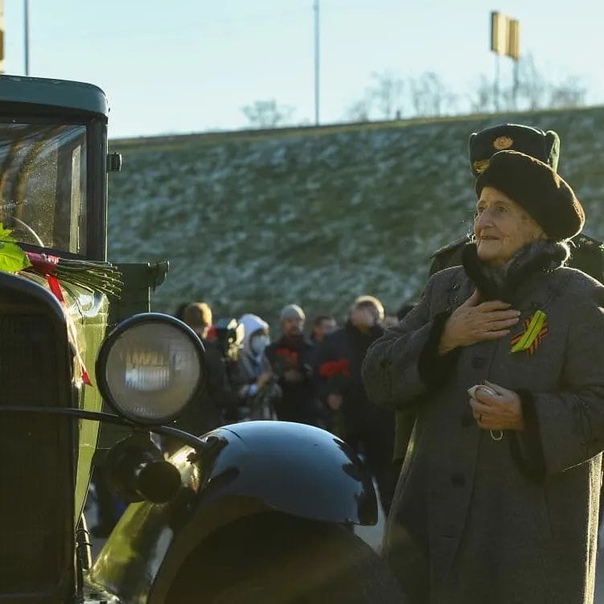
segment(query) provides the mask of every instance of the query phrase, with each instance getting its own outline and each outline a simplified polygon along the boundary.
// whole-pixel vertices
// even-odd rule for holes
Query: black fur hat
[[[584,210],[570,186],[547,164],[526,154],[514,151],[500,151],[492,156],[486,169],[478,176],[475,186],[476,193],[479,197],[484,186],[491,186],[503,193],[524,208],[541,227],[550,240],[559,241],[570,239],[582,230],[585,220]]]
[[[547,164],[555,171],[557,170],[560,148],[560,140],[558,134],[554,131],[550,130],[546,132],[534,127],[517,124],[500,124],[471,134],[469,138],[469,153],[472,172],[476,178],[487,166],[492,155],[498,151],[507,150],[515,150],[536,158]]]

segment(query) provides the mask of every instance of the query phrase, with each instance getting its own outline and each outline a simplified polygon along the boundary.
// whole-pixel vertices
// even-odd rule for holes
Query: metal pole
[[[4,74],[5,68],[4,69],[5,49],[5,29],[4,6],[4,0],[0,0],[0,75]]]
[[[499,113],[499,71],[500,73],[499,66],[500,68],[499,59],[499,54],[495,54],[495,67],[494,90],[494,103],[495,113]]]
[[[315,125],[319,126],[319,110],[320,88],[320,46],[319,23],[319,0],[314,0],[314,40],[315,44],[314,53],[314,88],[315,96],[314,100],[315,108]]]
[[[519,70],[518,59],[514,59],[514,68],[513,75],[514,79],[513,86],[514,110],[518,108],[518,99],[519,77]]]
[[[29,74],[29,0],[24,0],[24,47],[25,69],[25,75],[28,76]]]

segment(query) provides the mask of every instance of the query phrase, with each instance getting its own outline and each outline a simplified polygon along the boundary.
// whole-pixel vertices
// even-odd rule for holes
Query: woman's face
[[[483,188],[480,198],[477,203],[477,211],[474,223],[474,232],[476,239],[478,257],[485,262],[497,266],[503,265],[509,261],[519,249],[531,242],[544,237],[543,230],[522,207],[497,189],[488,186]]]

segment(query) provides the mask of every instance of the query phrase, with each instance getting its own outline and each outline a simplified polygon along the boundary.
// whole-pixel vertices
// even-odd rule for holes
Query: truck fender
[[[148,604],[160,603],[175,576],[189,554],[212,532],[246,515],[272,510],[308,519],[343,524],[375,524],[377,520],[377,500],[371,478],[360,459],[344,441],[319,428],[291,422],[271,421],[250,421],[218,428],[202,437],[213,446],[198,454],[186,445],[170,458],[181,472],[183,487],[172,501],[162,505],[143,502],[130,505],[100,552],[90,572],[91,579],[126,602],[139,602],[140,593],[149,593]]]

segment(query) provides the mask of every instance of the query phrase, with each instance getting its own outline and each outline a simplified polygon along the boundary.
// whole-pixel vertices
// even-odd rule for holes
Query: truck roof
[[[8,75],[0,75],[0,103],[7,102],[29,103],[39,105],[58,107],[80,110],[108,116],[108,105],[105,93],[98,87],[91,84],[75,81]]]

